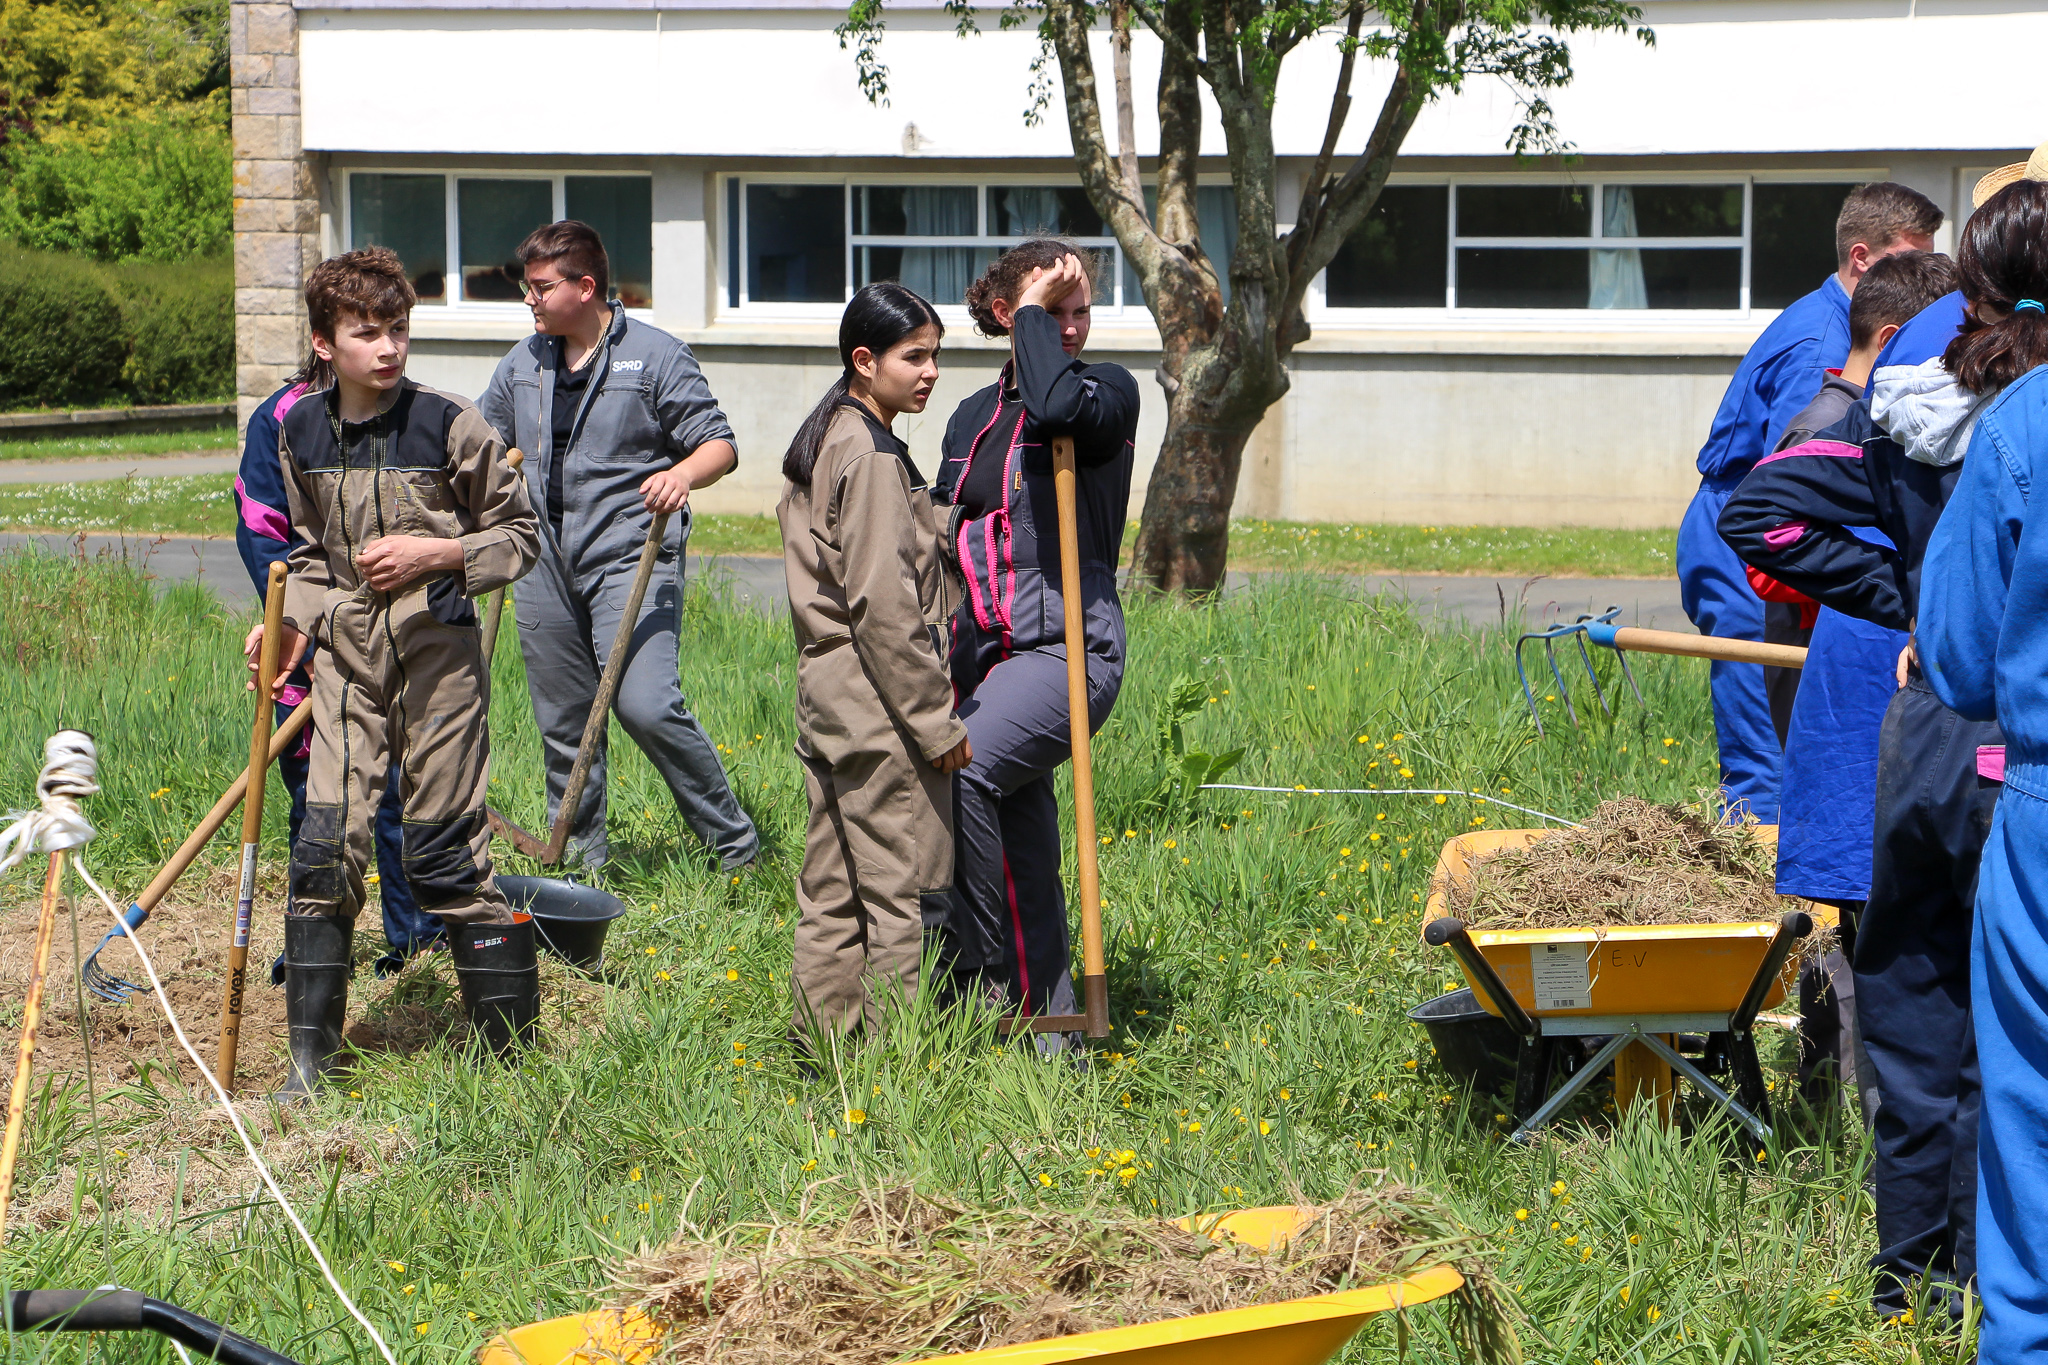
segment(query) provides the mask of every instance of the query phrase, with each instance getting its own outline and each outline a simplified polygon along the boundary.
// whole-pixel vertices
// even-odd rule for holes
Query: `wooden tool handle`
[[[488,677],[488,667],[494,656],[508,590],[506,586],[500,586],[488,595],[481,639],[481,645]],[[515,447],[507,451],[506,459],[508,467],[516,474],[520,472],[524,458],[523,452]]]
[[[1087,652],[1080,566],[1075,453],[1072,437],[1056,437],[1053,442],[1054,470],[1073,767],[1078,883],[1081,902],[1085,1033],[1093,1039],[1109,1036],[1104,943],[1100,907],[1097,826],[1093,783],[1089,695],[1086,665]]]
[[[1803,669],[1808,650],[1801,647],[1628,627],[1612,628],[1612,647],[1624,650],[1798,669]],[[1600,644],[1611,642],[1596,638]]]
[[[198,855],[241,803],[248,786],[248,773],[245,769],[235,779],[208,814],[195,828],[134,903],[146,914],[154,908],[189,868]],[[297,706],[271,737],[267,758],[274,763],[310,722],[313,703],[309,698]]]
[[[659,513],[654,516],[633,583],[568,780],[542,863],[552,866],[561,860],[599,740],[604,735],[612,702],[616,694],[639,613],[671,514]]]
[[[4,1226],[20,1144],[50,952],[66,854],[60,851],[50,853],[43,893],[31,971],[26,994],[16,1070],[9,1102],[4,1141],[0,1141],[0,1233],[4,1233]]]
[[[263,814],[263,799],[274,713],[272,691],[279,667],[287,570],[283,561],[270,564],[246,782],[239,895],[222,1004],[216,1072],[224,1089],[234,1089],[240,1029],[247,981],[248,947],[252,922],[256,864]]]

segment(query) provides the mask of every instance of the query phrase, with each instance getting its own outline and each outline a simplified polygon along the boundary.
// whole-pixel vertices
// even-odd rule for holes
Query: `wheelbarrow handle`
[[[1496,1005],[1508,1026],[1527,1039],[1539,1036],[1539,1026],[1514,997],[1493,967],[1479,951],[1462,921],[1447,917],[1432,921],[1424,927],[1424,941],[1434,947],[1448,947],[1469,975]]]
[[[1782,916],[1778,927],[1741,1003],[1730,1018],[1730,1032],[1738,1038],[1749,1033],[1771,987],[1798,943],[1812,932],[1813,921],[1805,911],[1789,911]]]
[[[109,1287],[92,1290],[35,1290],[10,1292],[6,1296],[6,1328],[15,1332],[154,1331],[221,1365],[301,1365],[296,1361],[177,1306],[133,1291]]]
[[[1621,651],[1633,651],[1798,669],[1803,669],[1807,654],[1806,648],[1719,637],[1626,627],[1596,621],[1585,623],[1585,634],[1593,643]]]

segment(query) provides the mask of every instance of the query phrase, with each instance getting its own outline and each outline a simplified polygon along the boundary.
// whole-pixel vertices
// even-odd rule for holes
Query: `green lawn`
[[[1352,574],[1368,573],[1650,578],[1672,577],[1673,530],[1545,529],[1241,521],[1233,523],[1230,556],[1232,569]],[[0,486],[0,530],[150,531],[162,535],[216,536],[232,533],[231,474],[56,485]],[[690,538],[693,554],[780,557],[781,543],[774,517],[762,515],[701,515]],[[1135,522],[1126,534],[1125,563],[1136,538]]]
[[[1405,573],[1577,577],[1673,578],[1674,529],[1531,528],[1472,526],[1420,526],[1360,523],[1307,523],[1244,519],[1231,523],[1230,564],[1236,569],[1401,574]]]
[[[786,1048],[790,939],[805,800],[792,745],[791,648],[786,624],[707,592],[687,598],[682,681],[775,857],[744,881],[710,871],[645,759],[613,731],[611,884],[634,908],[611,936],[609,985],[569,989],[551,972],[542,1043],[516,1070],[475,1069],[441,1046],[364,1057],[348,1082],[267,1142],[339,1273],[408,1361],[458,1363],[495,1328],[602,1302],[619,1260],[695,1224],[842,1212],[849,1188],[909,1180],[966,1203],[1171,1213],[1335,1195],[1382,1170],[1435,1191],[1486,1244],[1523,1312],[1531,1362],[1924,1362],[1957,1360],[1958,1345],[1917,1326],[1879,1330],[1864,1307],[1875,1234],[1858,1131],[1781,1109],[1779,1136],[1765,1152],[1714,1127],[1689,1139],[1591,1102],[1533,1149],[1506,1146],[1499,1102],[1458,1091],[1404,1013],[1455,980],[1449,959],[1417,940],[1428,869],[1446,837],[1526,819],[1471,799],[1174,792],[1160,730],[1176,688],[1189,698],[1188,747],[1246,752],[1232,780],[1281,788],[1386,784],[1483,791],[1569,817],[1618,792],[1686,800],[1716,776],[1703,664],[1645,655],[1634,666],[1648,705],[1576,730],[1556,711],[1544,739],[1528,723],[1504,634],[1425,628],[1405,603],[1294,578],[1199,608],[1145,600],[1131,608],[1129,679],[1096,748],[1113,1034],[1085,1068],[1033,1056],[929,1011],[804,1078]],[[237,646],[248,618],[188,586],[157,595],[125,567],[0,555],[0,688],[0,807],[27,805],[45,734],[62,722],[95,732],[104,763],[90,863],[118,894],[132,894],[244,760],[248,715]],[[309,1362],[370,1362],[278,1214],[252,1202],[241,1157],[191,1094],[149,1069],[98,1095],[99,1133],[118,1198],[103,1185],[83,1090],[39,1087],[17,1198],[63,1202],[71,1218],[11,1227],[3,1259],[11,1285],[122,1284],[177,1301]],[[498,651],[492,703],[493,802],[532,829],[543,816],[539,756],[517,649]],[[1440,1313],[1411,1311],[1405,1348],[1392,1318],[1369,1324],[1344,1362],[1453,1361]],[[392,983],[356,977],[355,1007],[384,1012],[410,1000],[452,1018],[451,977],[432,959]],[[167,1346],[127,1337],[118,1359],[172,1365]],[[284,859],[281,802],[271,802],[263,866]],[[1790,1042],[1773,1033],[1766,1066],[1782,1098]],[[1130,1151],[1135,1177],[1105,1176],[1102,1152]],[[67,1341],[34,1358],[83,1362],[91,1347]],[[231,865],[230,835],[187,885]],[[96,1009],[115,1020],[146,1016],[147,1001]],[[17,870],[5,890],[21,906],[36,882]],[[176,970],[182,949],[159,939],[160,960]]]
[[[205,452],[232,451],[238,448],[235,424],[229,423],[217,427],[187,431],[95,436],[58,436],[0,440],[0,460],[27,460],[50,461]]]

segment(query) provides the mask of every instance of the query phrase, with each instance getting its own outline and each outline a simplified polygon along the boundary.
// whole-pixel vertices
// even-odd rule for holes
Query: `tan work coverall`
[[[778,507],[793,627],[799,655],[795,717],[810,806],[794,951],[797,1028],[881,1029],[883,1002],[892,994],[915,996],[925,927],[943,924],[953,883],[952,779],[931,765],[967,737],[966,726],[954,715],[944,636],[959,595],[941,556],[941,529],[924,480],[901,443],[856,400],[847,399],[828,428],[808,488],[788,481]]]
[[[279,450],[292,528],[304,540],[290,551],[285,617],[320,643],[313,676],[314,716],[305,815],[291,859],[289,913],[354,919],[362,905],[374,823],[395,751],[405,806],[401,861],[421,907],[452,923],[509,923],[513,914],[491,876],[485,806],[488,777],[487,679],[473,597],[514,581],[531,569],[539,550],[537,516],[496,432],[466,400],[405,381],[393,406],[364,424],[340,422],[333,389],[294,404],[281,425]],[[463,547],[461,573],[434,575],[387,594],[367,585],[356,558],[369,541],[395,534],[457,539]]]

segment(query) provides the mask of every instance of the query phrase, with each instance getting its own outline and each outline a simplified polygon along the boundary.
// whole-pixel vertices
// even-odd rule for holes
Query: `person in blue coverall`
[[[300,538],[290,525],[278,448],[280,419],[302,396],[331,384],[324,362],[314,357],[281,389],[264,400],[250,417],[234,491],[237,511],[236,544],[260,602],[266,592],[270,563],[283,562]],[[384,931],[390,950],[374,964],[379,977],[397,971],[409,957],[440,942],[446,932],[439,918],[419,908],[403,872],[401,859],[403,807],[395,767],[376,817],[375,845]],[[305,808],[311,736],[310,726],[278,762],[278,770],[290,794],[289,834],[296,843]],[[303,669],[296,669],[276,707],[279,724],[309,693],[310,679]],[[273,967],[273,984],[282,984],[282,956]]]
[[[1838,270],[1816,290],[1783,310],[1751,347],[1729,385],[1697,460],[1702,482],[1681,523],[1675,548],[1682,602],[1689,618],[1703,634],[1756,641],[1763,640],[1764,606],[1748,582],[1743,565],[1722,541],[1715,528],[1729,495],[1824,384],[1829,369],[1841,367],[1849,352],[1848,309],[1859,278],[1877,259],[1900,250],[1929,250],[1945,215],[1929,199],[1899,184],[1881,182],[1858,187],[1847,196],[1836,224]],[[1730,803],[1766,824],[1777,821],[1780,753],[1761,666],[1715,662],[1709,673],[1723,785]]]
[[[1979,1359],[2004,1365],[2048,1362],[2048,1132],[2048,529],[2032,526],[2032,501],[2048,476],[2048,185],[2024,179],[1991,195],[1972,222],[1991,214],[2000,228],[1979,251],[1967,237],[1959,261],[1973,313],[1946,357],[1965,389],[1990,399],[1978,418],[1957,488],[1932,537],[1922,575],[1916,647],[1926,678],[1942,701],[1966,717],[1997,721],[2005,736],[2004,785],[1985,848],[1978,884],[1972,958],[1972,992],[1983,1084],[1979,1145],[1978,1286],[1985,1312],[1978,1341]]]
[[[1873,796],[1870,886],[1854,951],[1856,1017],[1877,1094],[1873,1183],[1878,1239],[1873,1305],[1882,1317],[1901,1317],[1929,1294],[1952,1315],[1960,1314],[1976,1263],[1976,1134],[1980,1085],[1970,1006],[1970,906],[1999,785],[1986,769],[2001,742],[1997,726],[1966,719],[1945,706],[1915,668],[1903,667],[1882,724]],[[1929,539],[1961,472],[1978,401],[1945,367],[1942,358],[1965,318],[1963,295],[1950,293],[1912,319],[1879,357],[1867,398],[1833,427],[1760,463],[1731,497],[1719,526],[1743,561],[1840,612],[1885,629],[1909,632]],[[1964,231],[1966,243],[1985,226],[1974,217]]]
[[[1788,707],[1773,693],[1784,738],[1776,882],[1779,893],[1831,904],[1840,912],[1840,950],[1801,970],[1801,1088],[1808,1101],[1832,1110],[1841,1081],[1854,1084],[1866,1123],[1874,1118],[1875,1095],[1854,1029],[1853,949],[1857,922],[1869,893],[1880,729],[1895,690],[1895,664],[1907,640],[1901,632],[1820,606],[1797,594],[1815,618],[1801,643],[1809,648],[1804,669],[1789,670],[1794,693]],[[1955,288],[1955,264],[1945,255],[1906,251],[1888,256],[1871,266],[1853,295],[1850,316],[1852,353],[1780,439],[1778,450],[1803,444],[1838,421],[1861,400],[1884,349],[1904,325]],[[1887,550],[1894,547],[1872,526],[1854,532]],[[1788,592],[1752,569],[1752,580]]]

